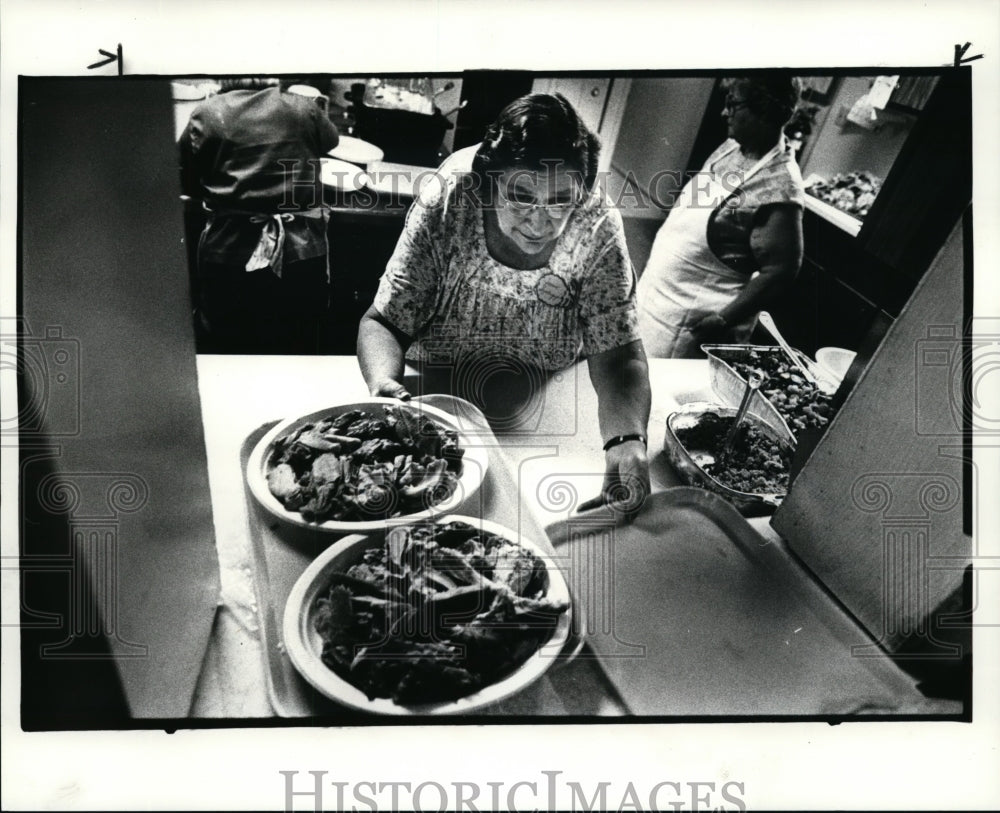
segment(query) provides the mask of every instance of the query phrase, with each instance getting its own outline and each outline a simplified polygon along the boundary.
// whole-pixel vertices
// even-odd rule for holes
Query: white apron
[[[648,261],[637,287],[639,327],[646,353],[649,357],[680,358],[701,357],[700,344],[689,332],[689,326],[707,313],[718,313],[738,296],[750,278],[722,263],[709,248],[707,236],[708,225],[713,211],[739,187],[730,182],[724,186],[713,172],[701,172],[690,180],[655,238]],[[748,340],[756,322],[755,316],[729,328],[730,341],[743,343]],[[778,144],[742,176],[741,184],[754,175],[781,150]],[[739,146],[734,146],[716,159],[716,164]]]

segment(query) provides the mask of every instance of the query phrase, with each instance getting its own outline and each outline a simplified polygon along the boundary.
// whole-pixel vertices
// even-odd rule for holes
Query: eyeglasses
[[[528,193],[515,189],[506,192],[503,184],[498,184],[497,188],[499,200],[513,213],[524,218],[537,209],[541,209],[549,217],[556,220],[560,220],[569,216],[582,199],[578,195],[569,200],[550,203],[541,203]]]

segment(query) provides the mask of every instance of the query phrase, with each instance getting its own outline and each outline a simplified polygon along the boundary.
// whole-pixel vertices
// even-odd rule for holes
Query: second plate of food
[[[788,490],[790,467],[796,444],[790,432],[782,432],[748,413],[727,456],[723,455],[726,438],[737,413],[736,409],[715,404],[690,403],[668,416],[665,437],[665,453],[684,483],[705,488],[724,497],[745,513],[766,513],[774,510],[784,498]]]
[[[375,714],[422,715],[469,713],[516,694],[542,676],[564,652],[572,627],[572,603],[565,577],[539,545],[496,523],[462,515],[449,515],[427,523],[394,525],[387,532],[349,536],[335,543],[312,562],[293,587],[284,611],[283,630],[284,647],[296,669],[318,691],[342,705]]]

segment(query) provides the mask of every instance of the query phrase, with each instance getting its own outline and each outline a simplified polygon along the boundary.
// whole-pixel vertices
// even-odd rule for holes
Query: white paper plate
[[[386,405],[400,406],[402,402],[389,398],[373,398],[367,401],[330,406],[280,423],[264,435],[252,452],[248,461],[246,475],[248,485],[255,499],[264,509],[277,518],[292,525],[327,533],[340,535],[381,530],[386,527],[387,519],[353,522],[329,520],[322,523],[308,522],[298,511],[289,511],[269,490],[267,480],[268,463],[275,441],[307,423],[315,423],[324,417],[335,416],[354,409],[382,415]],[[430,519],[466,506],[475,506],[489,463],[488,452],[483,442],[464,433],[450,414],[426,404],[412,403],[406,406],[439,425],[457,432],[460,446],[465,450],[462,462],[462,472],[453,495],[447,500],[423,511],[395,518],[391,522],[414,522]]]
[[[306,569],[293,587],[286,604],[283,619],[283,641],[285,650],[294,666],[313,687],[328,698],[351,708],[375,714],[408,715],[432,715],[469,713],[521,691],[543,675],[566,645],[572,625],[572,605],[562,614],[550,639],[515,671],[502,680],[458,700],[417,706],[401,706],[386,698],[369,699],[362,691],[338,676],[322,662],[322,639],[314,625],[316,597],[328,586],[331,573],[345,571],[361,560],[365,550],[383,545],[382,535],[359,535],[346,537],[324,551]],[[434,522],[464,522],[522,545],[543,560],[549,575],[548,598],[570,603],[570,592],[562,573],[540,546],[497,523],[461,515],[447,515]]]
[[[446,181],[435,168],[381,161],[367,164],[366,170],[368,177],[368,188],[386,195],[413,198],[418,197],[429,184],[435,184],[431,191],[443,189]]]
[[[332,188],[350,191],[358,191],[368,184],[368,176],[357,165],[333,158],[321,158],[321,180],[324,185]]]
[[[318,89],[309,85],[303,85],[299,84],[288,87],[287,92],[309,98],[316,99],[323,95]]]
[[[327,154],[331,157],[360,165],[365,165],[384,159],[384,151],[375,145],[355,137],[342,135],[337,146]]]

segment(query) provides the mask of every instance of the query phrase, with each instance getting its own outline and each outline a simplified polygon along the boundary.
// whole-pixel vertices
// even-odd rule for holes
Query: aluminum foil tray
[[[725,360],[721,355],[736,353],[747,354],[751,351],[756,351],[760,354],[784,354],[779,346],[739,344],[705,344],[700,347],[707,354],[709,365],[710,381],[713,393],[725,406],[738,407],[746,387],[746,382],[742,375]],[[770,400],[758,391],[753,395],[748,412],[784,436],[794,434],[781,414]],[[798,355],[807,368],[816,375],[821,375],[814,361],[802,352],[797,350]]]

